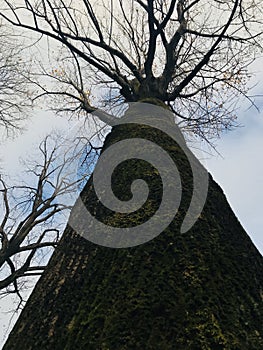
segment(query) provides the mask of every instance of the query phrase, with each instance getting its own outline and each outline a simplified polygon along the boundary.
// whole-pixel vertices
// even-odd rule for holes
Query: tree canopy
[[[1,17],[20,29],[30,30],[53,39],[68,51],[60,54],[59,67],[47,74],[63,85],[59,88],[53,89],[42,86],[41,95],[63,95],[64,103],[64,110],[92,112],[99,107],[114,106],[128,102],[157,99],[170,107],[183,127],[205,138],[217,135],[223,130],[234,126],[236,117],[235,110],[238,95],[243,95],[250,99],[247,88],[247,81],[249,77],[248,66],[262,50],[262,11],[259,0],[192,0],[175,0],[169,1],[147,0],[119,0],[79,1],[77,6],[71,0],[59,0],[25,1],[19,0],[9,1],[1,0]],[[92,93],[97,91],[101,87],[97,101],[91,99]]]

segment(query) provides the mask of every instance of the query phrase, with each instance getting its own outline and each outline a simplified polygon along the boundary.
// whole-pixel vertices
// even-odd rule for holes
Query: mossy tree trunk
[[[46,270],[36,286],[7,341],[4,350],[22,350],[39,349],[70,350],[74,349],[103,350],[150,349],[154,350],[217,349],[263,349],[263,334],[262,325],[263,259],[233,213],[220,187],[209,177],[209,187],[207,200],[203,212],[194,226],[185,234],[180,234],[180,227],[192,195],[192,180],[191,169],[186,157],[176,143],[157,130],[132,124],[115,126],[106,138],[104,149],[122,139],[140,137],[156,142],[172,156],[178,167],[181,177],[183,191],[181,204],[177,215],[167,229],[152,241],[136,247],[124,249],[113,249],[95,245],[81,237],[67,226],[60,243],[52,257]],[[144,178],[150,187],[150,194],[146,205],[135,215],[122,215],[102,210],[94,193],[91,178],[82,192],[82,199],[97,217],[113,225],[132,225],[140,223],[150,217],[156,211],[161,196],[162,184],[154,169],[142,161],[135,164],[133,159],[118,169],[114,174],[113,183],[116,195],[125,201],[130,195],[123,190],[130,183],[129,178]]]

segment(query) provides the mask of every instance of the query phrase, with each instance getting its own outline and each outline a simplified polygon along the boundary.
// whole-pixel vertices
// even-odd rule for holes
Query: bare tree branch
[[[39,146],[39,151],[43,162],[35,161],[27,164],[30,184],[8,186],[3,177],[0,177],[0,193],[2,197],[2,215],[0,227],[0,236],[1,240],[0,251],[0,290],[5,290],[6,294],[10,293],[10,284],[14,287],[14,291],[22,303],[20,280],[30,276],[40,275],[44,269],[48,259],[42,259],[40,253],[45,251],[47,255],[56,247],[59,241],[62,223],[66,222],[64,216],[60,218],[59,214],[64,212],[67,216],[74,203],[74,199],[80,191],[78,186],[89,176],[90,172],[89,168],[94,160],[89,158],[93,150],[98,153],[100,147],[92,144],[90,140],[82,137],[74,139],[67,147],[67,141],[57,135],[47,136]],[[82,164],[90,164],[76,177],[74,165],[82,155]]]

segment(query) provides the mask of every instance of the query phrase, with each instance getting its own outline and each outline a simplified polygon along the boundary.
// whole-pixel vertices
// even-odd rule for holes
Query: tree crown
[[[262,12],[260,8],[260,1],[236,0],[175,0],[169,1],[147,0],[102,0],[96,1],[82,0],[75,6],[70,0],[12,1],[1,0],[5,5],[1,12],[1,16],[14,25],[54,39],[70,52],[70,58],[68,54],[64,57],[67,62],[71,59],[74,67],[70,74],[64,70],[56,70],[55,79],[66,86],[65,90],[55,91],[78,103],[72,110],[79,108],[88,112],[94,111],[99,106],[91,106],[90,94],[98,85],[108,88],[106,100],[108,104],[115,105],[120,103],[154,99],[161,101],[170,107],[183,125],[201,136],[217,135],[223,129],[231,128],[235,123],[235,103],[239,94],[247,97],[248,66],[262,49],[261,41],[262,35]],[[50,90],[44,90],[43,94],[51,94]]]

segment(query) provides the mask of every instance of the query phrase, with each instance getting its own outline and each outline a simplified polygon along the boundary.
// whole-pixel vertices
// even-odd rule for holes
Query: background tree
[[[24,120],[29,116],[29,112],[32,101],[31,100],[32,93],[30,88],[29,77],[29,72],[30,62],[24,59],[23,51],[24,49],[21,44],[17,42],[17,38],[9,27],[9,29],[0,21],[0,37],[2,48],[0,54],[0,124],[3,128],[2,130],[9,135],[15,131],[22,128]]]
[[[79,138],[71,142],[55,133],[44,138],[39,147],[39,156],[35,155],[37,160],[28,160],[23,162],[27,170],[22,173],[23,179],[18,179],[18,184],[8,185],[3,174],[0,178],[0,193],[2,197],[0,231],[1,246],[0,253],[0,271],[1,275],[0,284],[1,296],[5,296],[15,292],[19,298],[18,308],[23,305],[22,291],[28,287],[28,277],[39,277],[44,270],[52,251],[56,247],[67,220],[69,211],[74,203],[76,195],[80,190],[83,182],[90,174],[98,149],[84,138]],[[81,158],[83,165],[79,164],[79,172],[75,174],[74,164],[78,163]],[[31,283],[36,280],[31,278]]]

